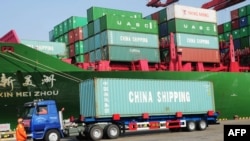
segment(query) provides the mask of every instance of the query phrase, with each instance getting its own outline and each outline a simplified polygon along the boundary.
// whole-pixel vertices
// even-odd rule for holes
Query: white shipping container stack
[[[175,41],[176,42],[177,50],[181,51],[182,53],[182,61],[191,62],[205,62],[218,63],[220,62],[219,51],[219,43],[218,36],[211,35],[197,34],[195,35],[191,33],[186,34],[181,33],[176,33],[178,34],[178,39],[177,36]],[[217,14],[215,10],[208,9],[198,8],[176,4],[173,4],[166,7],[167,15],[167,21],[178,19],[182,19],[197,22],[211,23],[215,23],[217,26]],[[215,29],[210,29],[210,27],[198,26],[194,25],[190,27],[186,27],[191,25],[187,24],[188,25],[182,25],[185,26],[181,28],[188,28],[196,30],[204,30],[205,27],[207,31],[208,30],[216,30],[217,33],[217,28]]]

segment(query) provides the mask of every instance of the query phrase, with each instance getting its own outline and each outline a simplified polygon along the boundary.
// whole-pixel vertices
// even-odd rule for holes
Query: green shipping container
[[[87,12],[88,22],[91,22],[105,15],[107,15],[118,16],[119,18],[123,17],[128,18],[132,18],[141,19],[142,17],[142,13],[139,12],[129,11],[114,9],[99,7],[92,7],[88,9],[87,8]]]
[[[75,47],[75,55],[79,55],[85,53],[86,51],[86,46],[83,45],[85,45],[83,41],[78,41],[74,43]]]
[[[60,23],[58,27],[59,29],[59,36],[60,36],[64,34],[63,25],[64,27],[63,23],[64,22]]]
[[[69,31],[78,27],[82,27],[88,23],[87,18],[86,17],[72,16],[71,17],[67,19],[68,28],[68,32]]]
[[[239,8],[238,12],[239,10],[239,17],[243,17],[247,15],[247,6],[242,6],[244,7]]]
[[[66,33],[62,36],[64,36],[64,42],[67,46],[69,43],[68,35],[69,37],[68,33]]]
[[[225,31],[224,36],[225,41],[229,41],[231,33],[232,32],[226,32]]]
[[[249,27],[244,27],[240,28],[240,38],[244,37],[249,36]]]
[[[159,23],[162,23],[167,21],[167,9],[165,8],[161,9],[163,10],[158,11],[159,13]]]
[[[250,48],[250,36],[248,36],[246,37],[240,38],[240,47],[244,49],[245,48]]]
[[[224,34],[220,34],[218,35],[219,41],[224,41],[225,39],[224,38]]]
[[[198,34],[205,35],[212,35],[217,36],[218,34],[217,28],[217,24],[215,23],[206,22],[196,21],[181,19],[174,19],[169,21],[168,22],[168,34],[170,34],[172,32],[179,33],[177,32],[186,33]]]
[[[88,30],[87,28],[88,32],[88,37],[95,35],[94,34],[94,22],[90,22],[92,23],[88,23],[87,26]]]
[[[21,43],[30,47],[36,50],[38,50],[49,55],[54,55],[63,56],[67,57],[68,56],[67,51],[66,45],[65,43],[53,42],[46,41],[32,40],[21,40]]]
[[[76,63],[80,63],[84,62],[84,55],[82,54],[75,56]]]
[[[55,25],[57,26],[54,26],[53,30],[55,31],[53,32],[54,34],[53,33],[54,39],[57,39],[59,35],[59,25]]]
[[[95,40],[93,35],[92,37],[91,37],[87,39],[88,41],[88,52],[91,51],[95,50]]]
[[[97,49],[101,47],[101,34],[97,34],[95,35],[94,36],[94,45],[95,49]]]
[[[208,49],[219,49],[219,45],[218,36],[211,36],[199,35],[189,34],[181,33],[177,33],[176,32],[175,37],[176,46],[181,47],[199,48]]]
[[[159,49],[151,48],[141,48],[137,47],[121,46],[107,46],[103,48],[102,55],[104,59],[105,60],[116,61],[129,62],[138,60],[145,59],[150,63],[159,63],[160,61],[160,56]]]
[[[227,22],[223,24],[224,33],[225,32],[230,32],[231,30],[231,21],[229,22]]]
[[[246,6],[247,11],[247,15],[250,15],[250,4]]]
[[[208,81],[195,81],[173,80],[140,79],[116,78],[95,78],[86,80],[80,83],[80,114],[86,117],[99,117],[97,118],[112,117],[116,113],[120,114],[121,117],[139,116],[143,113],[147,112],[151,115],[174,115],[178,112],[182,112],[184,114],[204,114],[211,110],[215,111],[215,106],[213,84]]]
[[[159,45],[158,36],[157,34],[150,34],[131,32],[120,31],[110,30],[106,30],[101,33],[101,46],[111,45],[124,46],[142,47],[153,48],[158,48]]]
[[[237,39],[240,38],[240,30],[238,29],[234,30],[232,32],[233,39]]]
[[[143,33],[158,34],[158,25],[156,21],[155,20],[139,19],[125,18],[121,18],[117,16],[112,16],[106,15],[100,18],[101,22],[100,20],[101,26],[100,24],[101,30],[101,31],[108,30],[113,30],[126,31]]]

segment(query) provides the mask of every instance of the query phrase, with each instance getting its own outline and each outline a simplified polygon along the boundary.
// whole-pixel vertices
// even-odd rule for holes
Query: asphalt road
[[[234,120],[220,121],[220,124],[213,125],[209,125],[209,126],[206,130],[202,131],[184,132],[186,131],[178,132],[171,132],[167,130],[150,131],[136,132],[131,133],[131,132],[125,134],[120,136],[118,139],[111,140],[105,139],[101,141],[105,141],[153,141],[202,141],[223,141],[224,139],[223,135],[224,129],[224,125],[231,124],[250,125],[250,119],[248,120]],[[63,138],[65,139],[61,139],[61,141],[78,141],[77,139],[73,138]],[[87,141],[87,139],[85,139],[81,141]]]

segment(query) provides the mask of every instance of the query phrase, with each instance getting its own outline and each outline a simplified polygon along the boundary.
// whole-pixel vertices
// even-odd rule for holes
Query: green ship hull
[[[248,107],[250,100],[250,89],[248,85],[250,81],[250,73],[216,72],[181,72],[159,71],[152,71],[148,72],[144,71],[112,71],[107,72],[85,71],[73,65],[65,63],[60,60],[20,44],[16,44],[0,43],[0,47],[11,47],[15,50],[11,53],[1,51],[0,56],[0,62],[1,66],[0,71],[1,75],[0,90],[0,110],[2,114],[0,116],[0,123],[11,123],[12,130],[16,124],[16,119],[22,107],[23,103],[36,99],[53,99],[57,101],[59,109],[65,107],[64,118],[68,118],[72,115],[77,116],[79,115],[79,83],[83,80],[94,77],[111,78],[144,78],[157,79],[180,80],[207,80],[213,82],[215,92],[215,103],[216,109],[220,114],[220,119],[232,119],[236,115],[243,118],[247,118],[250,117],[250,111]]]

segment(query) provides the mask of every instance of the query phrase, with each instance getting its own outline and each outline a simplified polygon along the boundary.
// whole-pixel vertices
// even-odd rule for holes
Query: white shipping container
[[[208,22],[217,23],[217,15],[215,10],[199,8],[192,7],[175,4],[171,4],[173,5],[167,6],[167,20],[170,20],[175,18],[191,20],[200,21]]]

